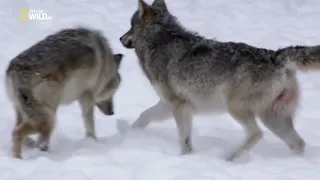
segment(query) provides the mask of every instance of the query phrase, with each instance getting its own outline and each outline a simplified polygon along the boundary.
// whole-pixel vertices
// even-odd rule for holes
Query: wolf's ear
[[[145,18],[143,17],[149,16],[147,15],[151,15],[151,6],[150,6],[143,0],[138,0],[139,4],[138,10],[139,14],[139,16],[141,20]]]
[[[120,66],[123,56],[123,54],[115,54],[114,57],[118,68]]]
[[[151,6],[157,8],[161,9],[162,10],[167,10],[167,6],[165,2],[165,0],[154,0]]]

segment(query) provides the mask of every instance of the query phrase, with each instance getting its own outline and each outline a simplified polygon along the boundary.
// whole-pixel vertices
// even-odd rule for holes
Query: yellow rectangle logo
[[[20,10],[20,20],[28,20],[29,18],[29,10],[27,10],[23,9],[25,10]]]
[[[25,20],[23,21],[30,20],[52,20],[52,17],[48,15],[48,14],[43,11],[45,10],[37,9],[23,9],[19,11],[19,16],[20,20]]]

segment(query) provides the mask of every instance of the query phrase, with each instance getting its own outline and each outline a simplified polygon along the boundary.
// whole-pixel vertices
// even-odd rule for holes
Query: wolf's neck
[[[195,39],[202,38],[195,33],[190,31],[185,30],[184,28],[176,25],[177,26],[170,26],[163,28],[160,30],[156,32],[152,33],[146,33],[149,34],[145,36],[141,39],[145,45],[154,47],[155,46],[162,45],[166,45],[171,43],[172,42],[177,40],[183,43],[183,42],[188,43],[192,42]]]

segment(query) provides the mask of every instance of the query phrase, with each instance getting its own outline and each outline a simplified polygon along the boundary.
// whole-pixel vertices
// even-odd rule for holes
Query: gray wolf
[[[17,158],[21,158],[21,149],[24,142],[28,144],[32,141],[27,136],[31,134],[39,134],[38,145],[42,151],[47,151],[50,138],[55,122],[57,108],[61,105],[67,105],[77,100],[81,108],[87,137],[96,138],[94,123],[94,106],[97,106],[100,111],[106,115],[114,115],[113,101],[113,97],[121,82],[121,78],[118,72],[123,55],[121,54],[113,54],[108,42],[101,32],[83,27],[76,28],[63,29],[45,38],[21,53],[11,60],[6,71],[5,83],[7,93],[13,105],[16,115],[16,124],[12,134],[12,149],[13,157]]]
[[[193,152],[191,136],[193,115],[198,114],[227,112],[238,122],[242,125],[246,133],[246,138],[241,144],[226,155],[225,159],[232,162],[245,151],[249,151],[263,136],[263,132],[257,124],[256,118],[260,118],[264,125],[287,144],[290,149],[294,152],[302,154],[305,148],[305,142],[295,129],[293,121],[299,100],[299,88],[296,76],[296,69],[316,69],[320,67],[320,46],[291,46],[274,51],[251,46],[244,43],[228,42],[222,42],[211,39],[207,39],[195,33],[185,29],[169,11],[164,0],[156,0],[150,5],[142,0],[138,0],[139,8],[131,17],[131,29],[119,38],[124,47],[134,49],[139,61],[141,68],[160,98],[158,103],[144,111],[133,124],[132,128],[146,128],[151,121],[162,121],[171,117],[175,119],[178,131],[181,155]]]

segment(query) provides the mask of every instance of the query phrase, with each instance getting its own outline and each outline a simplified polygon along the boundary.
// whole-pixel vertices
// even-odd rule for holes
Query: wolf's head
[[[124,47],[131,49],[136,47],[135,46],[140,39],[143,38],[147,39],[151,37],[156,33],[160,32],[170,25],[174,19],[174,18],[169,12],[166,4],[164,0],[154,0],[151,6],[142,0],[138,0],[138,9],[133,15],[131,19],[131,26],[130,30],[123,35],[120,40]]]
[[[117,70],[117,75],[113,77],[109,83],[104,87],[102,94],[102,96],[107,97],[108,97],[107,100],[102,101],[96,104],[96,105],[101,112],[106,115],[113,115],[114,113],[113,101],[113,97],[119,86],[121,81],[121,77],[119,73],[119,69],[123,55],[121,54],[115,54],[114,57],[115,62],[116,60]]]

